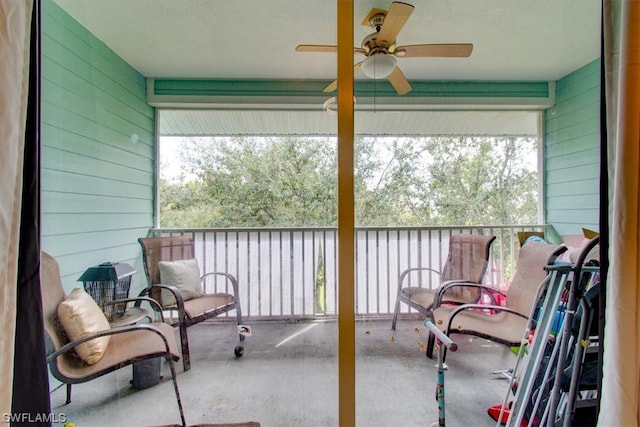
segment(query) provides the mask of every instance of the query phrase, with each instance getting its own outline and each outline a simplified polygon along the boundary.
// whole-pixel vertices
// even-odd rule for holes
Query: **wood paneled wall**
[[[599,171],[600,157],[599,152],[600,136],[599,129],[600,87],[600,63],[597,59],[559,80],[556,87],[556,105],[545,111],[545,150],[544,162],[546,222],[554,226],[560,234],[580,234],[582,227],[599,230]]]
[[[131,263],[138,272],[134,277],[134,286],[139,288],[144,281],[137,238],[146,234],[153,224],[155,110],[146,103],[146,79],[50,0],[43,4],[42,162],[42,247],[59,261],[66,290],[83,285],[76,280],[86,268],[107,261]]]

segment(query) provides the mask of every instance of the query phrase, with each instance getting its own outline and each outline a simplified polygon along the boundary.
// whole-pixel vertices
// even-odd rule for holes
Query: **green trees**
[[[471,137],[379,138],[364,137],[356,140],[355,171],[356,223],[360,226],[471,225],[533,223],[537,216],[537,173],[535,169],[536,143],[535,139]],[[210,138],[184,139],[173,160],[180,157],[178,165],[181,175],[178,179],[166,179],[168,165],[162,162],[160,185],[161,227],[291,227],[336,225],[336,142],[333,138],[283,137],[278,138]],[[161,150],[174,141],[162,141]]]
[[[434,138],[426,141],[426,149],[433,156],[428,183],[428,190],[434,196],[425,199],[435,225],[464,225],[487,224],[505,224],[529,224],[537,222],[537,171],[529,167],[531,162],[536,166],[537,159],[535,140],[502,138]]]
[[[505,224],[524,224],[537,223],[537,156],[535,139],[515,138],[430,137],[395,139],[388,141],[384,161],[377,160],[370,162],[367,157],[372,147],[381,142],[366,138],[360,141],[356,169],[356,216],[358,225],[367,226],[435,226]]]
[[[326,138],[202,138],[186,141],[181,151],[184,166],[191,179],[186,181],[169,183],[165,180],[160,182],[161,198],[161,226],[167,227],[272,227],[327,226],[335,224],[336,211],[335,143]],[[176,187],[186,188],[183,197],[176,197]],[[187,197],[191,198],[192,204],[184,203]],[[196,191],[190,192],[192,186],[198,187]],[[186,212],[187,216],[180,218],[181,212]]]

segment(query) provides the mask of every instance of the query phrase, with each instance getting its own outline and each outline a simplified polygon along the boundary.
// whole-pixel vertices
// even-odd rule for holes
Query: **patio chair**
[[[553,245],[546,243],[533,241],[525,244],[520,248],[515,273],[506,294],[496,289],[480,284],[463,284],[464,287],[474,288],[481,292],[485,292],[490,295],[500,294],[504,297],[505,305],[489,304],[466,304],[458,306],[439,305],[441,295],[447,292],[447,284],[442,288],[436,296],[432,313],[436,326],[449,336],[453,334],[466,334],[480,337],[509,346],[515,346],[520,344],[527,326],[528,320],[536,303],[541,288],[544,284],[548,275],[544,267],[553,263],[555,259],[567,249],[564,245]],[[427,345],[427,356],[432,357],[434,340],[430,339]]]
[[[66,384],[66,404],[71,403],[71,385],[89,381],[131,364],[154,358],[162,357],[168,360],[182,424],[186,425],[177,382],[174,362],[180,358],[172,326],[162,322],[143,323],[110,328],[107,320],[99,306],[81,289],[75,289],[70,296],[66,295],[62,285],[57,261],[49,254],[42,252],[41,259],[41,287],[43,306],[44,329],[52,344],[53,348],[47,359],[52,375],[60,381]],[[112,303],[132,302],[141,299],[135,298],[112,301]],[[150,304],[156,303],[148,297],[143,299]],[[72,340],[69,338],[77,335],[81,337]],[[74,323],[72,329],[68,322]]]
[[[171,236],[169,237],[139,238],[138,240],[142,248],[143,260],[148,286],[140,295],[148,295],[159,303],[163,309],[177,311],[177,319],[172,319],[170,325],[179,328],[184,370],[190,370],[190,360],[187,327],[234,310],[236,311],[237,326],[242,325],[242,318],[237,280],[233,275],[223,272],[209,272],[201,277],[197,261],[194,257],[194,242],[190,236]],[[232,293],[221,292],[211,293],[206,292],[206,279],[210,276],[219,276],[231,286]],[[242,348],[238,346],[236,350],[236,356],[242,356]],[[244,335],[239,333],[240,342],[244,340]]]
[[[449,241],[449,250],[447,259],[441,271],[426,267],[408,268],[399,275],[397,296],[391,330],[395,330],[401,303],[404,303],[432,320],[432,311],[434,299],[439,289],[446,284],[450,284],[462,282],[481,283],[487,270],[491,246],[497,237],[489,235],[460,234],[452,234]],[[403,287],[403,283],[412,272],[429,271],[440,276],[439,286],[436,290],[419,285]],[[474,289],[469,292],[458,292],[456,288],[448,287],[449,291],[446,296],[447,301],[453,304],[460,304],[477,301],[479,293]]]

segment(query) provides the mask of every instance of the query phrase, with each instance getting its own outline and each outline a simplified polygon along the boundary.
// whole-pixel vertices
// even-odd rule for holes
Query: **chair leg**
[[[429,332],[429,334],[426,351],[426,357],[433,359],[433,352],[435,345],[435,336],[433,333]],[[446,348],[447,347],[443,348],[442,357],[442,361],[444,364],[446,357]]]
[[[186,326],[182,325],[180,327],[180,333],[181,343],[183,362],[183,367],[184,371],[189,371],[191,366],[190,361],[190,357],[188,339],[186,328]]]
[[[400,300],[399,296],[397,296],[394,311],[394,315],[393,317],[391,329],[394,330],[396,330],[397,319],[398,317],[400,306]]]
[[[183,367],[184,371],[188,371],[191,367],[190,360],[189,347],[187,329],[187,316],[183,306],[180,304],[178,304],[178,323],[180,338],[181,350],[183,361]]]
[[[432,332],[428,332],[428,339],[426,351],[426,357],[433,359],[433,352],[435,344],[435,336]]]
[[[177,382],[177,378],[174,360],[169,356],[168,360],[170,367],[174,389],[180,414],[181,420],[181,427],[185,427],[187,426],[184,414],[184,412],[181,400]]]
[[[65,404],[69,404],[71,401],[71,389],[72,385],[69,383],[67,383],[66,386],[66,400]]]
[[[191,367],[190,360],[189,345],[188,341],[187,328],[185,324],[181,318],[179,324],[179,329],[181,346],[181,350],[183,361],[183,367],[184,371],[188,371]]]

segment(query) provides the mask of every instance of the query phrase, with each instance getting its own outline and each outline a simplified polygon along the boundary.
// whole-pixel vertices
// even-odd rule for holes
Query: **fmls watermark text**
[[[62,413],[3,413],[3,423],[41,423],[45,422],[56,423],[64,423],[68,420],[66,414]]]

